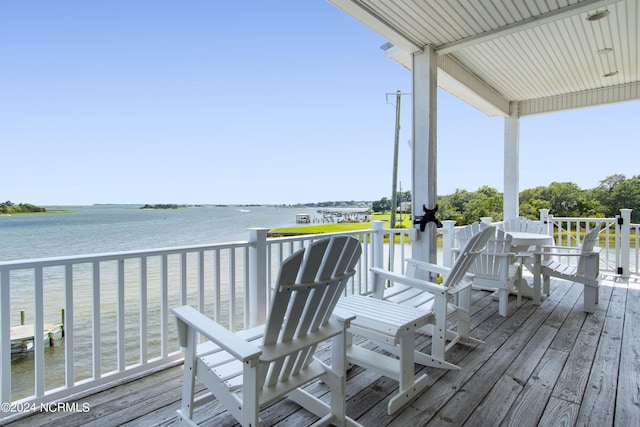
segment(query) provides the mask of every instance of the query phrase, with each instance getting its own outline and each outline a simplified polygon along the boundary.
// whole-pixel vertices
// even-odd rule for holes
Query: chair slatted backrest
[[[479,222],[473,223],[456,229],[455,234],[456,247],[459,249],[463,248],[471,237],[487,227],[487,224]],[[473,262],[470,270],[476,271],[480,271],[482,267],[482,260],[476,257]]]
[[[508,268],[508,264],[503,262],[503,257],[499,255],[511,252],[512,248],[512,237],[501,229],[496,229],[494,234],[487,243],[485,251],[484,251],[476,257],[476,264],[479,268],[470,269],[470,272],[482,275],[495,276],[495,277],[499,276],[503,273],[500,269]]]
[[[443,283],[443,286],[447,287],[449,293],[454,293],[466,285],[465,276],[473,264],[477,255],[484,249],[488,241],[495,232],[495,226],[488,226],[479,232],[471,236],[460,252],[449,274]]]
[[[506,231],[522,232],[537,233],[544,233],[544,227],[540,222],[531,220],[525,217],[520,216],[518,217],[509,219],[503,222],[503,229]]]
[[[335,236],[311,243],[306,249],[299,250],[283,261],[277,280],[270,314],[266,324],[263,345],[291,345],[292,349],[296,340],[301,340],[327,323],[348,281],[355,273],[355,266],[361,255],[362,249],[360,243],[356,238],[348,236]],[[304,347],[261,367],[260,379],[263,386],[271,386],[295,374],[308,365],[312,359],[316,346]]]
[[[581,244],[580,252],[583,254],[587,254],[593,252],[594,248],[599,241],[599,234],[602,228],[602,224],[598,224],[598,225],[586,233]],[[577,274],[581,275],[585,275],[585,257],[579,257],[577,266],[576,270]]]

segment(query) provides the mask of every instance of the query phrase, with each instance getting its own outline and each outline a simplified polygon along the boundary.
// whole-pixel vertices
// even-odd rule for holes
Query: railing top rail
[[[110,261],[120,259],[138,258],[144,256],[156,256],[167,255],[186,252],[195,252],[213,250],[218,250],[247,247],[252,244],[248,241],[223,242],[222,243],[180,246],[160,248],[99,253],[28,259],[12,260],[0,261],[0,270],[13,270],[17,269],[52,266],[71,263],[78,264],[105,261]],[[310,234],[269,238],[267,242],[274,243],[300,241],[336,235],[366,235],[371,233],[373,229],[365,229],[331,233],[317,234],[310,233]],[[385,229],[386,232],[399,232],[408,231],[408,229]]]
[[[268,243],[275,243],[300,241],[304,240],[324,238],[327,237],[341,235],[364,235],[372,233],[372,229],[365,229],[363,230],[354,230],[341,232],[325,233],[320,234],[314,233],[291,236],[273,237],[268,238]]]
[[[186,252],[194,252],[226,249],[246,247],[251,244],[247,241],[238,241],[234,242],[230,242],[211,244],[193,245],[161,248],[142,250],[136,250],[91,254],[65,256],[30,259],[0,261],[0,270],[42,267],[72,263],[77,264],[104,261],[110,261],[120,259],[138,258],[142,256],[154,256],[167,255]]]
[[[566,221],[589,222],[613,222],[618,220],[614,217],[612,218],[590,217],[564,217],[550,216],[551,221]]]

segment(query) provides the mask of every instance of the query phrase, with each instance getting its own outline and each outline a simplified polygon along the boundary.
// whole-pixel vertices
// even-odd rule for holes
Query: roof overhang
[[[638,0],[578,0],[556,1],[524,0],[487,0],[483,2],[471,2],[396,0],[328,0],[390,42],[383,47],[388,57],[411,70],[413,55],[430,46],[438,56],[438,84],[443,89],[490,116],[509,116],[514,109],[522,116],[640,99],[639,23],[640,7]],[[595,12],[603,19],[593,19]]]

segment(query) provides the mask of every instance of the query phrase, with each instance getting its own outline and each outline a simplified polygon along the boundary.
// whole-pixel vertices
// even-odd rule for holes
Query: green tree
[[[378,201],[376,201],[372,202],[372,209],[374,212],[378,212],[383,213],[391,210],[391,200],[386,197],[384,197]]]
[[[609,211],[608,215],[615,215],[619,214],[619,209],[624,208],[628,208],[632,209],[631,217],[631,221],[635,223],[640,222],[640,176],[634,176],[634,177],[618,183],[613,188],[608,199],[609,202],[608,207]]]
[[[465,190],[457,190],[453,195],[439,197],[438,201],[440,217],[441,220],[455,220],[458,225],[463,225],[478,221],[481,217],[490,216],[494,221],[498,221],[502,219],[503,200],[502,194],[495,189],[484,185],[474,192],[470,192]]]
[[[30,204],[24,204],[20,203],[18,206],[10,201],[5,202],[0,204],[0,213],[8,214],[21,213],[29,213],[46,212],[45,208],[40,207]]]
[[[629,179],[621,174],[614,174],[601,181],[599,186],[592,190],[590,194],[593,198],[599,202],[602,207],[602,213],[607,217],[612,217],[620,213],[620,209],[625,208],[633,209],[632,214],[632,222],[640,222],[640,202],[639,198],[640,190],[640,176],[635,176]]]
[[[554,216],[563,217],[567,217],[578,216],[578,200],[581,194],[581,190],[575,183],[567,182],[552,182],[545,190],[543,193],[543,198],[549,202],[551,212]]]

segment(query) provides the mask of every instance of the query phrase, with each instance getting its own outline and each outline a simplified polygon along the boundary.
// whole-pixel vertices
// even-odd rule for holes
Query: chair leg
[[[597,297],[598,289],[592,286],[584,285],[584,311],[590,313],[595,312],[595,307],[597,303],[598,295]]]
[[[242,417],[242,426],[262,426],[262,422],[259,417],[260,406],[258,396],[258,389],[259,363],[257,358],[248,361],[243,364],[243,393],[242,398],[243,402]]]
[[[508,313],[509,291],[508,289],[498,289],[499,303],[499,315],[505,317],[506,317]]]
[[[470,320],[471,298],[471,287],[467,287],[458,293],[458,307],[456,311],[456,315],[458,319],[458,323],[457,330],[459,335],[461,339],[468,339],[470,336]]]
[[[188,327],[187,332],[187,346],[185,350],[183,382],[181,408],[176,412],[181,420],[183,425],[195,425],[192,419],[193,415],[195,378],[196,376],[196,333],[194,329]]]
[[[540,255],[536,255],[534,265],[532,292],[532,300],[533,304],[537,305],[541,305],[541,290],[542,284],[541,282],[545,280],[542,276],[540,262]],[[524,289],[524,287],[521,288]]]
[[[416,351],[415,348],[415,335],[413,331],[400,337],[399,342],[399,356],[398,360],[399,364],[399,387],[398,394],[391,397],[388,403],[388,415],[392,415],[409,402],[418,396],[428,385],[427,376],[423,374],[416,380],[414,370],[415,370],[414,359]]]
[[[292,390],[287,397],[299,405],[320,418],[313,426],[323,426],[332,424],[340,426],[359,427],[364,427],[354,420],[346,416],[346,403],[345,399],[346,389],[346,351],[347,333],[342,333],[332,338],[331,349],[332,353],[331,360],[331,366],[326,366],[326,373],[319,378],[330,388],[330,406],[321,400],[300,388]]]
[[[432,356],[437,359],[444,361],[445,359],[447,324],[447,303],[446,296],[442,295],[436,295],[435,298],[434,314],[435,314],[436,323],[433,327],[432,340]]]
[[[345,332],[341,334],[337,335],[332,338],[332,348],[331,369],[337,376],[335,384],[331,385],[331,411],[338,422],[342,425],[345,421],[346,415],[346,403],[345,399],[346,389],[346,350],[347,342],[351,340],[351,336]]]

